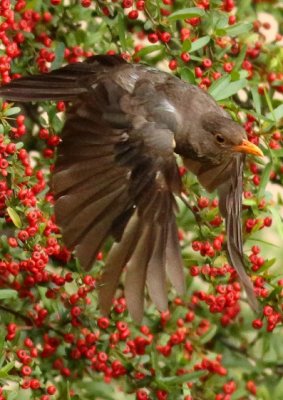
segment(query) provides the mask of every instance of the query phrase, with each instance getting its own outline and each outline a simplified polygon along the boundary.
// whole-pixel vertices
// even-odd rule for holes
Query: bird
[[[121,274],[125,270],[124,291],[129,312],[136,322],[141,323],[144,313],[145,285],[151,299],[159,311],[164,311],[168,308],[167,289],[167,276],[179,295],[185,293],[184,268],[179,244],[176,217],[178,211],[177,198],[186,199],[176,157],[181,156],[184,164],[208,192],[218,190],[220,211],[225,220],[227,251],[228,260],[237,272],[252,309],[259,310],[251,280],[247,274],[244,263],[241,214],[242,210],[243,171],[246,153],[262,157],[260,148],[248,141],[244,130],[208,93],[197,86],[183,81],[174,75],[140,63],[132,64],[117,55],[95,55],[82,62],[73,63],[47,73],[23,77],[14,80],[0,88],[0,96],[8,100],[23,102],[51,100],[70,102],[66,115],[66,121],[63,128],[52,180],[55,199],[55,215],[57,223],[61,227],[63,240],[68,248],[74,249],[82,267],[86,270],[91,269],[99,251],[110,237],[113,244],[107,255],[103,272],[99,282],[99,304],[103,314],[109,314]]]

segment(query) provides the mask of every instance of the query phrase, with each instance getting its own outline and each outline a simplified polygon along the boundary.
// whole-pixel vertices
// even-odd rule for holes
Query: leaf
[[[266,261],[265,261],[264,265],[260,268],[260,271],[261,273],[267,270],[273,265],[275,264],[277,260],[276,258],[271,258],[273,259],[270,259]]]
[[[193,72],[188,68],[185,67],[181,69],[181,74],[180,72],[181,79],[189,83],[195,84],[195,76]]]
[[[218,29],[216,30],[216,34],[220,36],[224,36],[228,35],[234,37],[232,36],[237,36],[244,33],[251,31],[253,26],[252,23],[239,23],[222,29]]]
[[[283,387],[283,378],[281,378],[281,379],[277,385],[276,385],[274,389],[273,396],[272,398],[275,400],[280,400],[282,399]]]
[[[249,22],[247,23],[241,23],[230,26],[226,29],[226,33],[230,36],[237,36],[244,33],[251,31],[252,31],[253,25],[253,24]]]
[[[196,7],[191,7],[193,8],[187,8],[176,11],[171,14],[168,18],[170,21],[177,20],[189,18],[200,17],[204,16],[205,14],[204,10]]]
[[[267,114],[267,118],[271,119],[269,120],[274,120],[275,122],[280,121],[283,117],[283,104],[281,104],[271,112]]]
[[[211,95],[216,99],[228,85],[230,83],[231,79],[230,75],[225,75],[215,81],[213,83],[209,88],[209,90],[208,90],[210,94]]]
[[[260,96],[256,87],[252,87],[251,90],[254,106],[255,109],[258,115],[259,114],[260,116],[261,112],[261,100]]]
[[[161,50],[164,50],[164,46],[162,45],[151,45],[146,47],[145,47],[140,50],[136,55],[139,57],[142,57],[153,52]]]
[[[7,377],[10,370],[14,368],[15,362],[11,362],[7,363],[4,367],[0,369],[0,378],[5,378]]]
[[[271,207],[270,210],[273,216],[273,219],[279,235],[283,241],[283,222],[279,213],[278,210],[273,207]]]
[[[182,52],[188,52],[191,48],[192,44],[191,41],[186,39],[186,41],[185,39],[182,45]]]
[[[225,89],[220,92],[219,92],[217,96],[214,95],[215,100],[219,101],[222,100],[226,99],[232,96],[238,92],[240,90],[247,86],[247,82],[249,82],[245,79],[242,79],[237,81],[229,83],[229,84]]]
[[[70,383],[68,379],[67,383],[66,392],[67,400],[71,400],[70,389]]]
[[[206,374],[206,371],[193,371],[195,372],[184,374],[184,375],[168,377],[157,377],[156,380],[157,383],[162,385],[163,384],[170,386],[171,384],[172,386],[175,385],[182,384],[186,382],[193,382],[197,380],[200,377]]]
[[[211,38],[209,36],[205,36],[193,42],[191,42],[191,47],[190,52],[193,52],[198,50],[202,48],[208,44],[210,42]]]
[[[119,13],[118,18],[118,32],[121,45],[121,46],[124,52],[125,51],[127,50],[127,46],[125,32],[125,27],[124,14]]]
[[[12,221],[17,228],[21,228],[22,224],[21,220],[17,212],[11,207],[7,207],[7,212]]]
[[[271,170],[272,170],[273,164],[271,160],[265,167],[263,173],[261,177],[261,179],[258,192],[258,197],[262,197],[264,194],[265,189],[268,182],[269,182]]]
[[[2,329],[1,327],[0,332],[0,356],[2,357],[4,352],[4,354],[4,358],[5,356],[4,350],[5,351],[4,345],[5,347],[5,343],[6,333],[3,327]],[[0,368],[2,365],[1,363]]]
[[[241,67],[244,60],[246,56],[247,46],[246,44],[243,44],[241,48],[241,50],[236,59],[234,70],[240,71],[242,72],[246,72],[248,76],[248,72],[245,70],[241,70]]]
[[[153,28],[153,24],[150,20],[146,20],[146,22],[144,24],[144,29],[145,31],[149,30]]]
[[[18,297],[17,296],[17,291],[12,289],[0,289],[0,300],[10,299]]]
[[[216,335],[218,327],[215,325],[213,325],[210,330],[207,331],[204,335],[200,337],[200,343],[203,344],[207,343],[208,342]]]
[[[272,103],[272,101],[270,97],[268,92],[264,86],[264,93],[265,97],[270,113],[267,115],[270,115],[270,120],[276,121],[276,118],[274,113],[274,109]]]
[[[5,116],[11,116],[17,114],[21,111],[20,107],[13,107],[6,110],[8,111],[5,111]]]
[[[283,157],[283,150],[282,148],[280,149],[272,150],[272,155],[277,158],[279,158]]]
[[[64,60],[65,44],[62,42],[58,42],[55,48],[55,59],[51,65],[51,70],[53,70],[59,68],[62,64]]]

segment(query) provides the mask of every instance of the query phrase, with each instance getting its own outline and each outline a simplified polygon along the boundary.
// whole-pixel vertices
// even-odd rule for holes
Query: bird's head
[[[259,156],[263,156],[262,151],[255,145],[247,140],[245,131],[241,125],[229,118],[216,113],[204,113],[201,118],[201,126],[204,133],[205,140],[203,144],[208,143],[210,153],[216,157],[219,155],[226,156],[224,155],[239,152]]]

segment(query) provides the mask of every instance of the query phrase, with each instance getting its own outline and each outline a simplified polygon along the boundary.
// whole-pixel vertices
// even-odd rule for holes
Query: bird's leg
[[[195,211],[191,205],[190,206],[189,200],[186,194],[185,194],[183,190],[180,195],[180,197],[183,202],[186,206],[192,213],[193,214],[196,221],[199,227],[200,233],[202,237],[205,237],[202,230],[202,224],[204,224],[208,226],[206,222],[202,220],[198,212]]]

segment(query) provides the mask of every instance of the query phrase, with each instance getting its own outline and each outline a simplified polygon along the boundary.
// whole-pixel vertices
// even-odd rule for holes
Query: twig
[[[0,305],[0,310],[4,311],[13,315],[16,317],[21,319],[29,326],[37,327],[32,319],[22,314],[21,313],[3,305]],[[45,328],[47,330],[51,330],[61,336],[64,336],[64,333],[48,324],[43,324],[39,327],[41,328]]]

